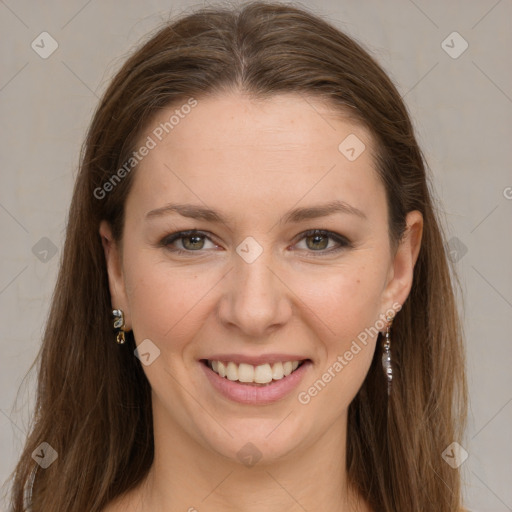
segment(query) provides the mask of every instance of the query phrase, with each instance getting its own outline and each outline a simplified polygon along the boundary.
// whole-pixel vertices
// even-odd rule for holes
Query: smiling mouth
[[[244,363],[239,364],[229,361],[221,361],[201,359],[201,363],[205,365],[211,370],[219,376],[238,383],[253,386],[267,386],[273,383],[284,379],[301,367],[306,362],[311,360],[308,359],[291,361],[277,362],[272,364],[268,363],[261,364],[256,366]]]

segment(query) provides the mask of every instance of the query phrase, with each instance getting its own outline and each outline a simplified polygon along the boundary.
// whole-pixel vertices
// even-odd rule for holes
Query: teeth
[[[281,380],[284,376],[283,368],[283,364],[280,362],[276,362],[272,367],[272,378],[276,380]]]
[[[226,376],[229,380],[233,381],[238,380],[238,368],[236,364],[232,362],[227,363],[226,372]]]
[[[247,364],[242,363],[238,367],[238,380],[241,382],[254,382],[254,377],[255,371],[254,366]]]
[[[285,376],[288,376],[292,371],[293,363],[289,361],[283,363],[283,372]]]
[[[263,384],[271,382],[273,378],[272,375],[272,369],[270,364],[262,364],[264,365],[259,365],[255,367],[254,372],[254,382]]]
[[[272,364],[267,363],[256,366],[244,363],[238,365],[233,362],[222,363],[222,361],[208,360],[208,366],[222,377],[226,377],[232,381],[237,381],[245,383],[250,383],[265,384],[269,383],[273,380],[280,380],[286,376],[290,375],[293,371],[297,369],[299,365],[299,361],[293,361],[279,362]]]

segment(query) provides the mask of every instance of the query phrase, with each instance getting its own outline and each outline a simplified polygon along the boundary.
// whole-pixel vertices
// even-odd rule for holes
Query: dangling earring
[[[118,330],[116,337],[117,344],[124,344],[126,340],[125,337],[125,333],[124,326],[125,328],[124,316],[124,312],[120,309],[113,309],[112,313],[114,317],[114,329]]]
[[[387,392],[389,397],[391,388],[392,376],[393,373],[392,368],[390,345],[391,340],[390,337],[390,331],[393,320],[393,316],[389,316],[385,319],[389,322],[388,323],[384,337],[383,344],[383,348],[382,363],[385,375],[387,379]]]

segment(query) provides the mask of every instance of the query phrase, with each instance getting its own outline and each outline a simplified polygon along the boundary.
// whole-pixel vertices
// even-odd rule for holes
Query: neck
[[[154,510],[200,512],[258,512],[263,509],[270,512],[303,512],[307,510],[327,510],[339,512],[370,511],[369,507],[348,484],[345,465],[346,431],[346,416],[337,420],[323,436],[311,444],[275,458],[268,459],[262,458],[254,466],[247,466],[238,460],[233,460],[222,455],[205,446],[178,427],[156,414],[154,418],[155,450],[154,462],[141,490],[137,512]]]

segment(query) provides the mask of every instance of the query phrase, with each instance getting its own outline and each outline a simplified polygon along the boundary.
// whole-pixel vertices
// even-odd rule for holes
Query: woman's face
[[[368,132],[311,98],[289,94],[258,102],[235,93],[201,100],[189,108],[178,105],[159,112],[136,147],[148,147],[137,168],[127,202],[122,248],[113,241],[107,223],[100,225],[108,263],[113,306],[124,310],[127,329],[133,329],[143,367],[153,391],[153,410],[156,427],[187,439],[205,450],[243,461],[244,456],[269,460],[291,457],[313,446],[336,422],[343,429],[349,405],[365,379],[375,348],[378,331],[385,331],[384,314],[398,310],[409,292],[421,234],[421,217],[416,211],[408,215],[410,234],[393,255],[390,246],[385,190],[378,178],[372,156],[372,141]],[[221,377],[204,363],[222,360],[229,376]],[[289,371],[289,361],[307,361],[281,380],[282,371]],[[258,386],[237,379],[252,381],[255,374],[261,382]],[[175,233],[196,230],[179,238]],[[219,362],[212,365],[222,374]]]

